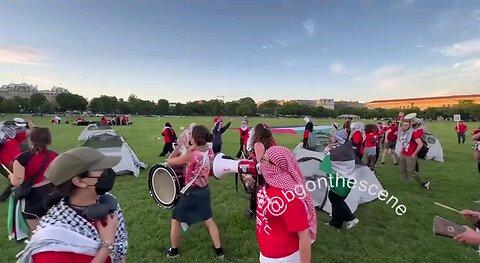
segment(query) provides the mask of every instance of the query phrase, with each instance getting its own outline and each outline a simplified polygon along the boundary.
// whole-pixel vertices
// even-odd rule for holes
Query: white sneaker
[[[359,219],[355,218],[354,220],[346,222],[345,225],[346,225],[346,229],[350,229],[354,227],[359,223]]]
[[[426,182],[424,185],[424,186],[426,189],[430,189],[430,182]]]

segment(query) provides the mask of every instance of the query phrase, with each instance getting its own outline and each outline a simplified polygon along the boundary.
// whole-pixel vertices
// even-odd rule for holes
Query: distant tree
[[[233,116],[237,115],[237,109],[239,106],[239,105],[238,101],[229,101],[231,102],[226,102],[224,105],[224,114],[228,116]]]
[[[160,99],[159,101],[158,99],[157,105],[158,113],[162,115],[164,115],[169,114],[170,110],[169,107],[169,103],[168,101],[164,99]]]
[[[210,100],[205,103],[206,110],[206,114],[209,115],[217,115],[224,114],[224,104],[222,101],[215,99],[214,100]]]
[[[76,110],[81,111],[85,111],[88,104],[88,101],[82,96],[77,94],[67,93],[59,93],[55,98],[56,103],[57,101],[57,110],[62,111]]]
[[[107,113],[105,114],[112,113],[116,113],[117,111],[117,107],[118,99],[114,96],[110,96],[102,95],[102,96],[94,98],[90,101],[88,108],[93,112],[96,113]]]
[[[269,100],[263,103],[258,106],[258,111],[260,114],[264,114],[268,116],[272,116],[277,114],[277,110],[282,107],[280,105],[276,100]]]
[[[257,106],[255,102],[252,98],[248,97],[244,97],[246,98],[241,98],[238,102],[239,106],[245,105],[245,106],[242,111],[244,113],[248,113],[246,114],[241,114],[251,116],[256,115],[257,110]],[[237,112],[238,114],[238,110],[237,108]]]
[[[33,93],[30,97],[30,107],[32,111],[37,112],[41,111],[41,107],[48,101],[45,95],[44,95],[40,93]]]

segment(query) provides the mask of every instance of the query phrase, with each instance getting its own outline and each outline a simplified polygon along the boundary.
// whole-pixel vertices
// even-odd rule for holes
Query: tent
[[[107,125],[89,124],[82,132],[79,136],[78,139],[79,141],[83,141],[87,140],[90,136],[97,134],[102,134],[107,133],[112,135],[116,135],[115,131],[109,126]]]
[[[331,214],[332,210],[330,201],[328,199],[328,192],[330,184],[326,173],[320,170],[320,165],[325,156],[323,152],[327,143],[326,139],[320,142],[316,149],[306,149],[302,147],[302,143],[299,143],[293,151],[299,163],[302,173],[306,180],[305,188],[312,196],[315,206],[330,214]],[[360,204],[368,203],[377,199],[379,194],[383,189],[375,174],[366,165],[356,165],[354,178],[357,182],[346,199],[346,202],[352,212],[355,212]]]
[[[132,173],[137,177],[140,173],[140,169],[146,169],[148,165],[140,161],[137,156],[124,139],[120,136],[108,133],[104,133],[102,134],[96,134],[92,135],[84,142],[83,146],[94,148],[98,150],[102,153],[108,156],[121,156],[121,160],[119,164],[112,168],[118,175]]]

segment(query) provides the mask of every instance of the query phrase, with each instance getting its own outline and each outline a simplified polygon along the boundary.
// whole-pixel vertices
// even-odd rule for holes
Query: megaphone
[[[217,179],[221,179],[224,175],[237,173],[240,174],[247,174],[256,175],[260,174],[260,164],[255,161],[251,160],[234,160],[230,157],[226,156],[222,153],[218,153],[215,157],[213,161],[213,176]]]

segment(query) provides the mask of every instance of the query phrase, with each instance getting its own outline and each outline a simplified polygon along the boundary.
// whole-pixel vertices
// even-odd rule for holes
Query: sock
[[[217,248],[215,248],[215,251],[217,255],[219,255],[223,254],[223,248],[221,247]]]

